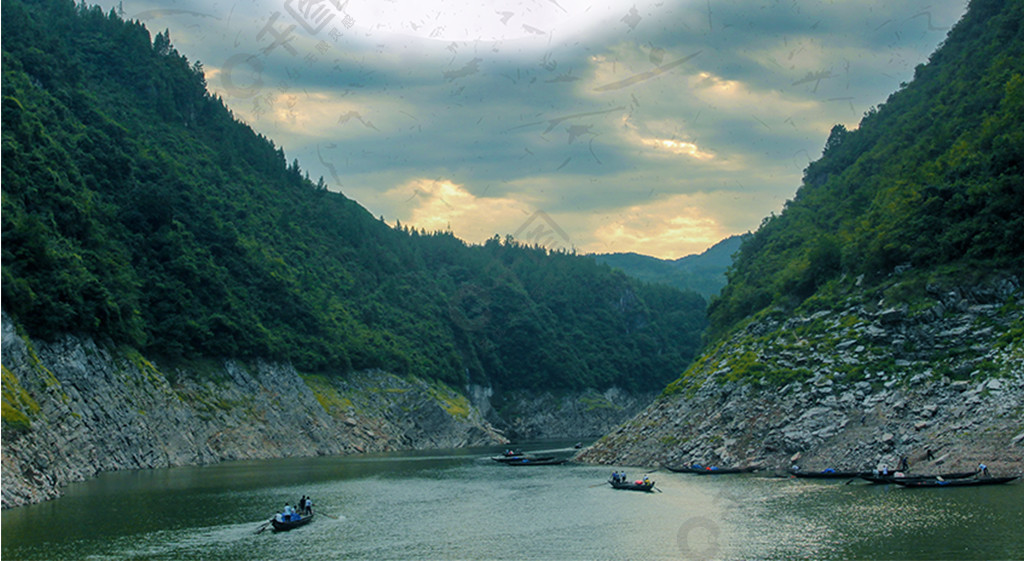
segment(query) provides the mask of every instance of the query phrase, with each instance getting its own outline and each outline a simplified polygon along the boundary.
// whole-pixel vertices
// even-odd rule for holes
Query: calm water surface
[[[1024,485],[916,490],[852,483],[761,478],[754,475],[702,477],[658,471],[652,474],[661,492],[651,494],[613,490],[603,483],[613,468],[580,465],[508,467],[486,459],[499,448],[355,457],[276,460],[108,474],[73,487],[58,501],[2,512],[2,559],[7,560],[249,560],[439,559],[508,560],[863,559],[1024,559]],[[310,525],[287,533],[256,532],[282,504],[311,494],[321,514]],[[568,456],[573,452],[559,443],[540,443],[526,449]],[[644,475],[633,468],[629,476]]]

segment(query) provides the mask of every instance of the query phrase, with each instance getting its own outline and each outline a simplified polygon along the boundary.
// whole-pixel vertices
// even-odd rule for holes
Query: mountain
[[[288,164],[283,150],[233,117],[221,100],[207,93],[202,65],[176,52],[166,31],[152,37],[144,26],[69,0],[13,0],[3,3],[3,268],[3,310],[30,338],[51,342],[68,333],[135,350],[165,365],[195,365],[209,359],[266,360],[334,376],[375,369],[463,386],[471,384],[502,389],[660,388],[683,370],[698,350],[706,306],[697,294],[639,283],[588,258],[495,238],[480,246],[469,246],[448,233],[389,227],[352,200],[308,179],[295,160]]]
[[[969,11],[927,63],[916,68],[914,80],[867,113],[856,131],[836,124],[826,142],[822,158],[806,168],[802,187],[779,215],[769,217],[739,251],[726,288],[709,310],[713,334],[721,335],[755,313],[778,307],[789,311],[802,306],[828,306],[837,287],[862,276],[863,286],[883,287],[894,272],[902,271],[906,283],[926,284],[935,274],[967,285],[998,271],[1024,269],[1024,136],[1021,124],[1024,107],[1024,43],[1021,39],[1021,3],[996,0],[972,0]]]
[[[602,463],[648,465],[697,461],[705,465],[749,464],[785,469],[795,462],[808,471],[869,469],[907,457],[922,472],[976,468],[979,460],[1008,473],[1024,466],[1024,285],[1024,15],[1024,2],[972,0],[966,13],[926,64],[917,67],[914,80],[866,115],[856,131],[834,126],[820,159],[809,166],[796,196],[742,244],[720,297],[710,304],[709,344],[682,377],[670,384],[655,403],[581,454],[583,460]]]
[[[673,260],[664,260],[634,253],[595,254],[594,259],[599,263],[606,264],[644,282],[665,284],[682,290],[697,292],[709,300],[713,297],[717,296],[726,283],[725,273],[732,263],[733,254],[738,250],[742,241],[746,237],[737,235],[724,239],[702,253],[687,256]]]

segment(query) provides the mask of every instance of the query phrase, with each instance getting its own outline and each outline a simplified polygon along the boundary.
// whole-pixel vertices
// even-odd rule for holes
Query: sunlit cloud
[[[521,201],[500,197],[479,197],[466,190],[463,186],[442,178],[433,179],[417,178],[408,181],[386,192],[383,196],[389,200],[395,219],[404,225],[429,232],[450,231],[462,239],[472,243],[481,243],[497,234],[513,232],[529,215],[529,208]]]
[[[730,234],[726,228],[710,213],[701,196],[677,195],[626,208],[616,214],[605,217],[595,226],[593,242],[582,247],[586,251],[601,253],[619,251],[632,251],[665,258],[675,258],[702,251]]]
[[[672,154],[689,156],[698,160],[709,160],[715,157],[712,153],[703,151],[694,143],[672,139],[645,138],[640,141],[645,145],[650,146],[656,149],[665,151]]]

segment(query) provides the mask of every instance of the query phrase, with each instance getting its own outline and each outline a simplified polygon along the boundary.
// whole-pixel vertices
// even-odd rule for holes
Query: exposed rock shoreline
[[[204,464],[229,460],[360,453],[404,449],[446,448],[503,443],[507,441],[462,394],[439,384],[377,372],[362,372],[345,377],[303,376],[288,365],[223,363],[202,373],[175,371],[166,373],[137,354],[116,355],[93,342],[72,337],[50,344],[26,343],[5,316],[2,331],[4,409],[2,507],[7,508],[55,498],[68,483],[84,480],[104,471]]]
[[[906,455],[917,472],[969,470],[984,462],[996,473],[1020,473],[1024,468],[1024,344],[1020,281],[1014,277],[987,286],[949,290],[929,286],[929,304],[912,311],[905,306],[853,306],[801,316],[760,318],[705,355],[650,407],[577,456],[582,461],[605,464],[648,466],[676,465],[695,460],[705,465],[754,465],[781,470],[796,462],[803,470],[870,469],[884,463],[891,467]]]

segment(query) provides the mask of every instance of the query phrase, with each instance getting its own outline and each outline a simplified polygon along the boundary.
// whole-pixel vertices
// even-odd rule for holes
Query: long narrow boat
[[[915,474],[899,476],[892,474],[883,475],[871,473],[859,476],[863,479],[875,484],[890,484],[899,481],[934,480],[940,479],[949,480],[968,478],[978,474],[977,470],[966,472],[953,472],[938,474]]]
[[[750,473],[758,470],[760,468],[754,467],[726,468],[709,467],[711,468],[689,472],[698,475],[718,475],[731,474]]]
[[[1007,483],[1019,478],[1019,476],[1011,476],[1009,477],[992,477],[970,478],[947,480],[932,479],[924,480],[915,480],[903,481],[898,479],[893,481],[898,485],[909,488],[940,487],[949,487],[970,486],[991,485]]]
[[[535,459],[531,458],[524,458],[514,461],[504,462],[505,465],[514,466],[521,466],[530,465],[534,466],[545,465],[559,465],[569,461],[566,459],[540,458]]]
[[[279,516],[276,516],[270,520],[275,531],[287,531],[307,524],[313,520],[314,514],[312,513],[307,515],[301,516],[297,514],[290,515],[291,519],[287,520],[279,520]]]
[[[760,468],[754,467],[730,468],[721,468],[713,466],[707,467],[676,467],[665,465],[663,466],[670,471],[678,473],[688,473],[704,475],[734,474],[739,473],[747,473],[756,471]]]
[[[648,481],[647,483],[639,482],[619,481],[609,480],[608,483],[615,489],[641,491],[648,492],[652,492],[654,487],[654,481]]]
[[[791,475],[797,478],[810,479],[850,479],[872,474],[870,471],[825,471],[821,472],[790,472]]]
[[[492,457],[491,459],[500,463],[507,463],[520,462],[525,460],[536,461],[545,461],[554,459],[554,456],[543,456],[539,457],[530,455],[518,455],[516,456],[508,456]]]

